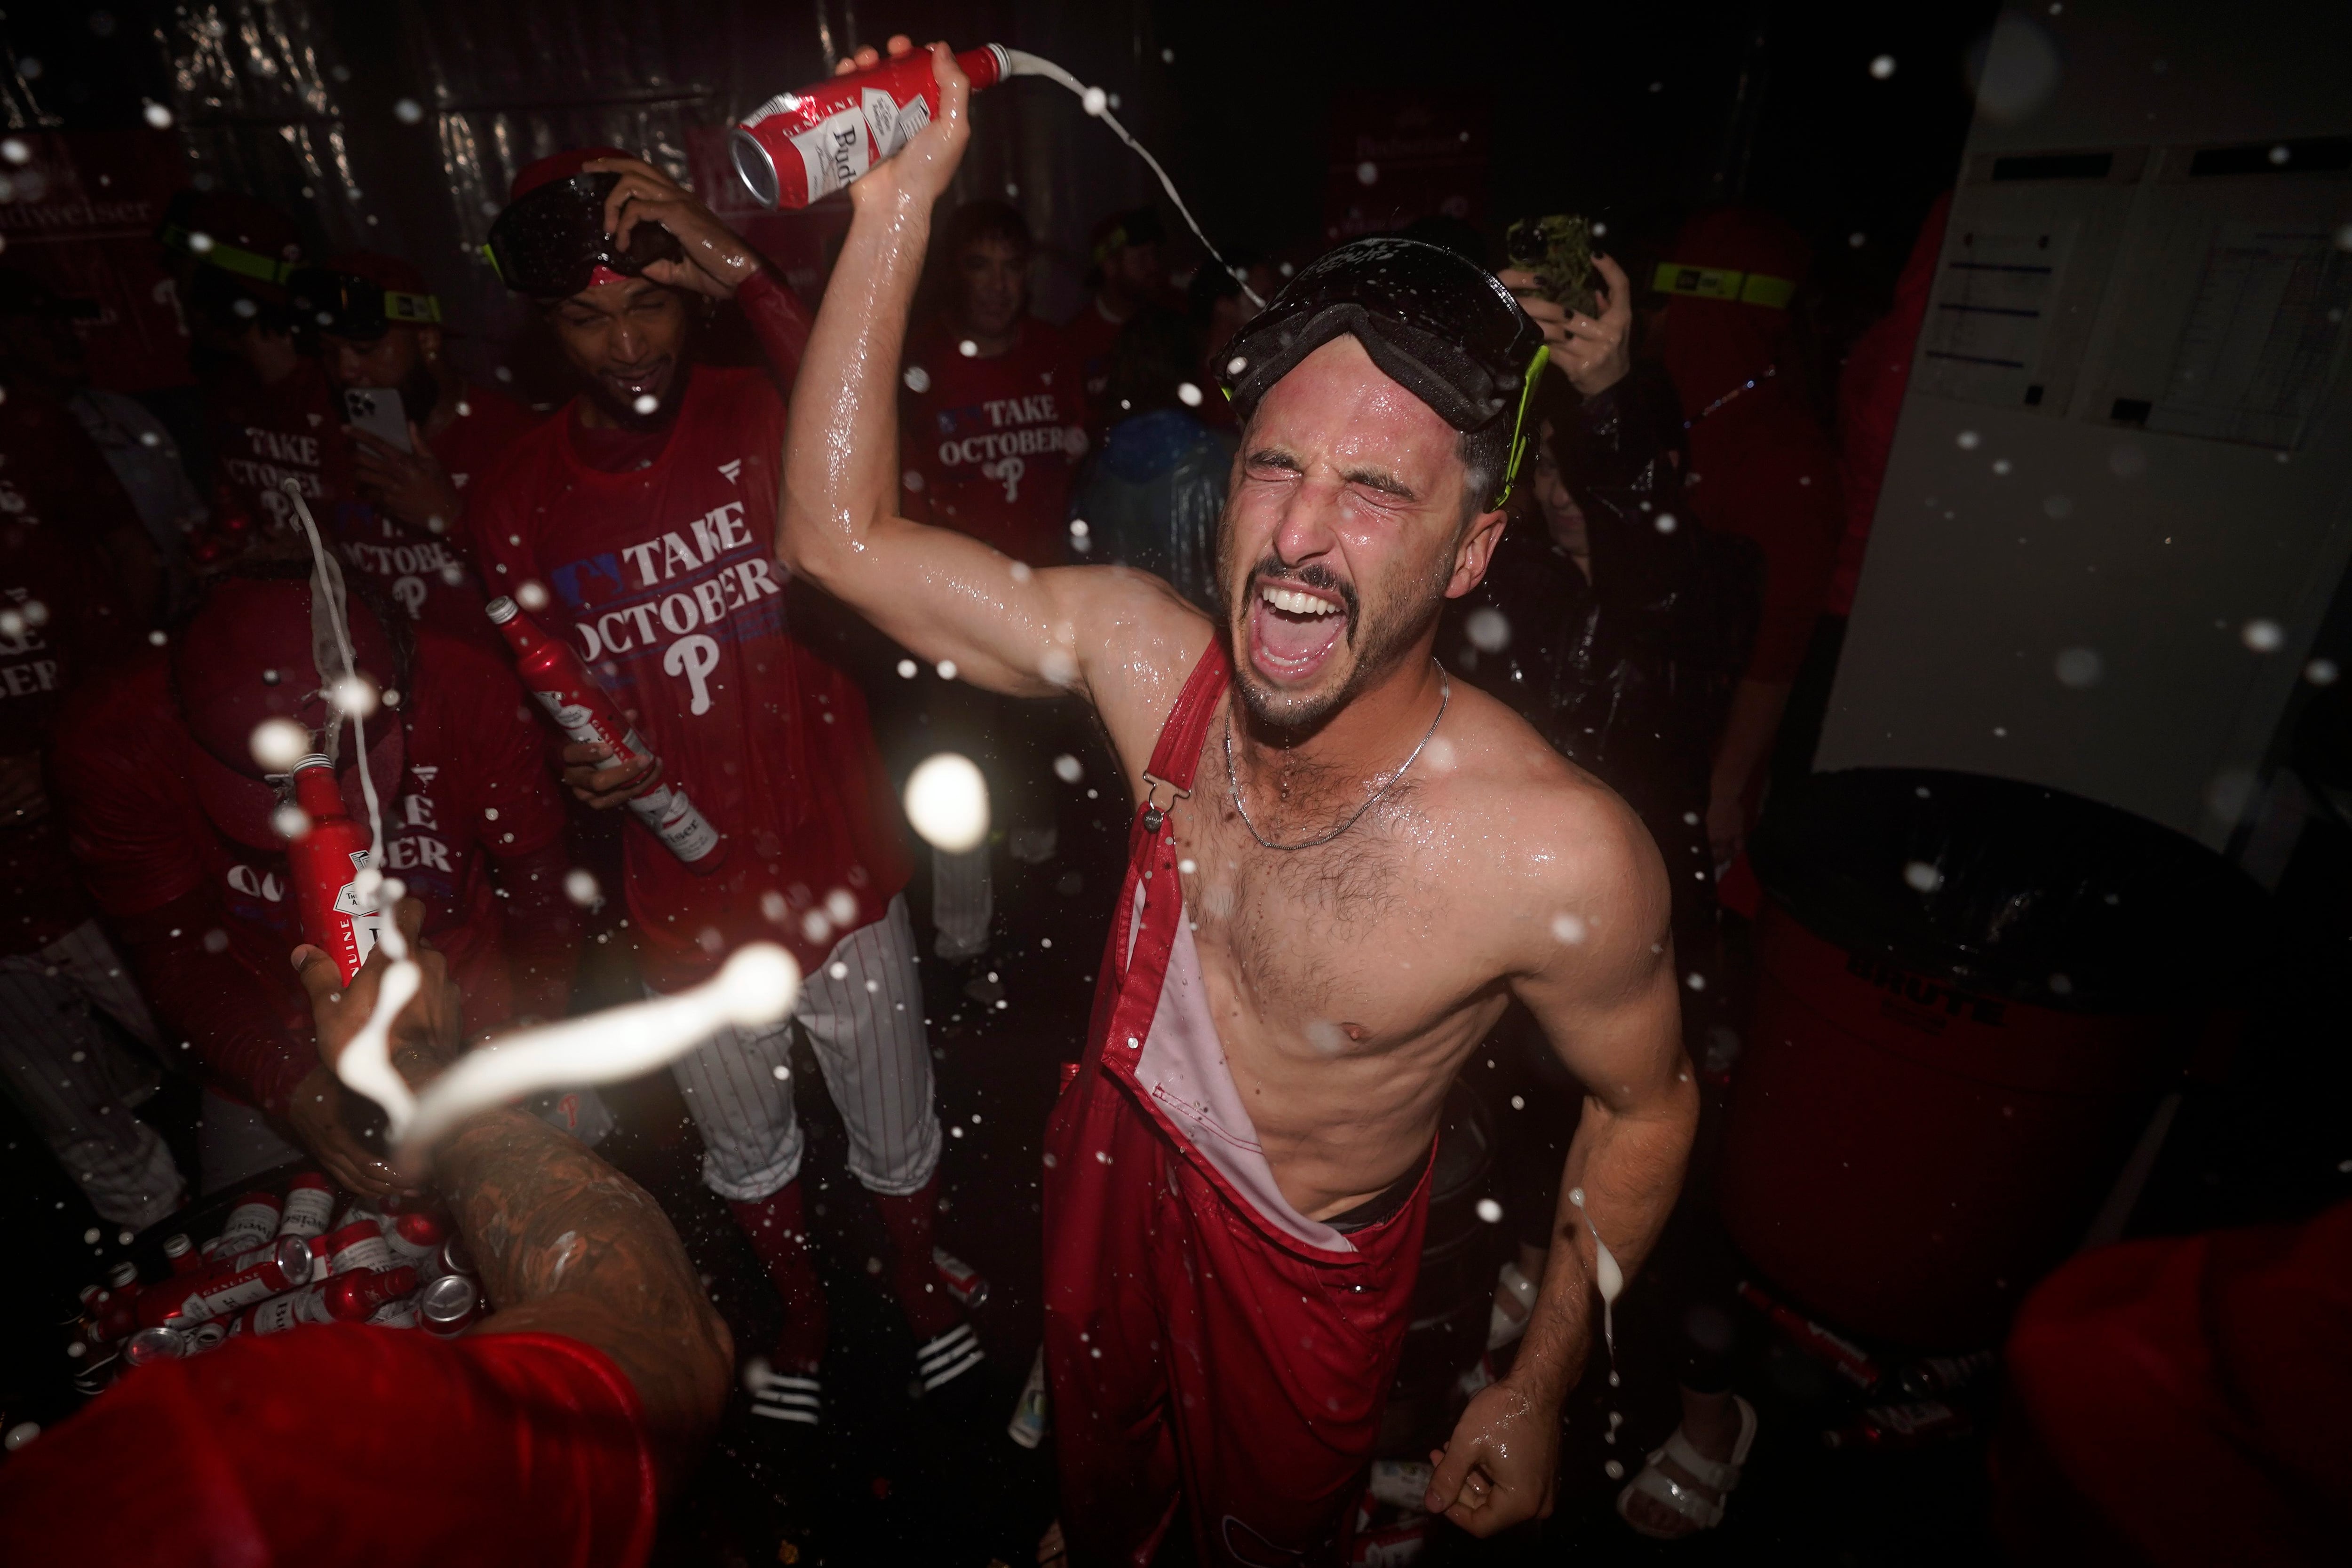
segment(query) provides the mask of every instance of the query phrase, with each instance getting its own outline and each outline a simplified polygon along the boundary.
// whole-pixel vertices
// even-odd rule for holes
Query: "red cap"
[[[515,175],[510,190],[509,202],[518,202],[536,189],[579,174],[588,162],[610,159],[630,158],[635,156],[623,149],[608,146],[562,151],[540,159],[526,166]]]
[[[373,252],[348,252],[332,256],[321,265],[329,271],[371,281],[385,290],[430,296],[434,290],[420,268],[402,258]]]
[[[1687,223],[1664,260],[1669,267],[1714,269],[1742,275],[1743,289],[1748,279],[1771,280],[1757,292],[1780,298],[1779,306],[1675,293],[1669,298],[1664,332],[1664,361],[1689,414],[1746,380],[1759,376],[1777,363],[1790,326],[1786,294],[1801,282],[1810,266],[1810,248],[1793,227],[1775,215],[1752,207],[1725,207],[1700,214]]]

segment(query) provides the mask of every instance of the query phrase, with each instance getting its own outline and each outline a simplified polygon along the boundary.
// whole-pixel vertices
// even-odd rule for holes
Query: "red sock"
[[[765,1265],[784,1307],[784,1323],[772,1360],[776,1371],[813,1374],[821,1364],[827,1337],[826,1304],[822,1284],[810,1260],[801,1191],[796,1179],[765,1199],[755,1202],[730,1201],[730,1208]]]
[[[895,1196],[868,1192],[879,1211],[893,1254],[890,1270],[893,1287],[917,1340],[925,1342],[955,1326],[963,1315],[940,1281],[932,1258],[938,1182],[936,1176],[912,1195]]]

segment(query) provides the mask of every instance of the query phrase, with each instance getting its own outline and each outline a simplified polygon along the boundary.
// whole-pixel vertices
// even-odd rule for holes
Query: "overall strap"
[[[1145,842],[1158,832],[1175,800],[1189,797],[1209,725],[1229,674],[1229,663],[1222,638],[1213,638],[1192,670],[1163,725],[1143,778],[1145,791],[1137,823],[1139,832],[1131,838],[1131,851],[1139,854]]]

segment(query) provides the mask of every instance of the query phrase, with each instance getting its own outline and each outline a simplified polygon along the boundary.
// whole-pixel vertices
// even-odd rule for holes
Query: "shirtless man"
[[[1678,1039],[1667,886],[1657,853],[1632,811],[1494,700],[1448,685],[1430,655],[1441,605],[1479,581],[1500,528],[1524,383],[1540,366],[1541,333],[1497,283],[1451,254],[1400,241],[1358,242],[1305,270],[1230,347],[1227,382],[1244,426],[1220,547],[1228,622],[1219,626],[1149,575],[1101,568],[1031,570],[967,537],[896,518],[896,374],[932,210],[965,150],[967,83],[939,46],[942,111],[903,152],[851,186],[855,217],[811,341],[787,436],[779,555],[916,651],[1005,694],[1085,694],[1106,723],[1139,808],[1084,1063],[1055,1109],[1045,1155],[1047,1336],[1067,1545],[1074,1562],[1148,1562],[1183,1500],[1204,1562],[1336,1561],[1406,1325],[1441,1103],[1459,1068],[1516,996],[1529,1006],[1587,1092],[1565,1173],[1549,1267],[1513,1372],[1473,1399],[1437,1461],[1427,1504],[1482,1535],[1549,1511],[1561,1402],[1587,1361],[1599,1265],[1588,1220],[1628,1273],[1645,1257],[1675,1197],[1698,1103]]]

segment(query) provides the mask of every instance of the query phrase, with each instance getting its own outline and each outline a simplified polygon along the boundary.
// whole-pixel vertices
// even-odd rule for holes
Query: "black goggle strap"
[[[165,247],[235,275],[274,285],[284,285],[296,269],[295,264],[268,256],[215,240],[200,251],[193,243],[193,233],[178,225],[166,225],[158,237]]]
[[[1509,498],[1531,437],[1527,426],[1528,415],[1535,389],[1549,359],[1549,344],[1538,346],[1523,378],[1522,393],[1515,418],[1507,466],[1498,493],[1494,497],[1489,510],[1500,510]]]

